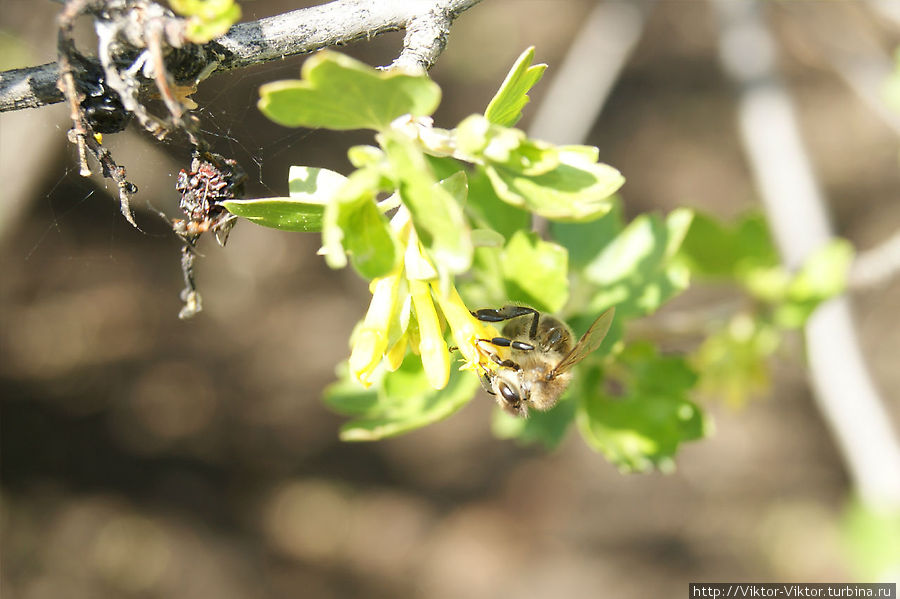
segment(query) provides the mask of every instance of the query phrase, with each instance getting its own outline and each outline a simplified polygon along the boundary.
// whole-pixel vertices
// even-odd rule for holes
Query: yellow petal
[[[399,272],[373,281],[372,286],[373,296],[362,326],[354,337],[350,360],[350,372],[358,381],[367,386],[371,384],[370,379],[371,374],[380,362],[388,346],[388,333],[397,298],[400,279]]]
[[[409,280],[410,289],[419,327],[419,348],[425,372],[431,386],[435,389],[441,389],[446,386],[449,378],[450,358],[448,348],[444,340],[439,321],[428,284],[415,280]]]
[[[408,345],[409,336],[405,333],[391,348],[387,353],[386,356],[388,364],[388,370],[392,372],[396,371],[401,365],[404,359]]]
[[[371,384],[371,374],[380,362],[387,345],[387,336],[371,329],[364,329],[359,331],[356,337],[349,361],[350,373],[362,384],[368,388]]]

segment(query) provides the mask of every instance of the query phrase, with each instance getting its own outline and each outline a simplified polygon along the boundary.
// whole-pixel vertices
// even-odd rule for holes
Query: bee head
[[[523,386],[521,380],[520,371],[509,368],[500,368],[493,375],[491,382],[491,387],[496,396],[499,405],[506,411],[517,416],[527,416],[527,404],[530,395]]]

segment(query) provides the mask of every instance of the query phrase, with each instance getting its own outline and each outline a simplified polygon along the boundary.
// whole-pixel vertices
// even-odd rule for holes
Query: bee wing
[[[615,308],[611,307],[599,316],[579,340],[572,350],[566,355],[554,369],[553,373],[558,374],[566,371],[581,361],[600,346],[608,332],[614,317]]]

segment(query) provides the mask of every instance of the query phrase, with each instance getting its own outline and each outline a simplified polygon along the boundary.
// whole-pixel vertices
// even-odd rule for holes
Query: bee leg
[[[496,392],[493,391],[491,384],[491,379],[487,373],[484,373],[480,379],[482,387],[485,391],[491,395],[496,395]]]
[[[499,322],[527,315],[533,315],[532,322],[529,331],[529,339],[536,339],[540,316],[540,312],[530,307],[513,305],[507,305],[497,309],[481,309],[471,312],[478,320],[489,322]]]
[[[504,347],[510,347],[513,349],[524,351],[530,351],[535,349],[534,345],[523,342],[502,337],[495,337],[489,340],[483,339],[478,340],[497,346]]]
[[[538,316],[538,311],[530,307],[513,305],[507,305],[497,309],[481,309],[471,312],[478,320],[489,322],[499,322],[522,316],[531,314]]]

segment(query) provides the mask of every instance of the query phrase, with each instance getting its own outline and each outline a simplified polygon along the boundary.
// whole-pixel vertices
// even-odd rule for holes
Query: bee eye
[[[518,404],[520,401],[520,397],[515,391],[505,384],[501,384],[499,388],[500,393],[506,402],[513,404]]]

